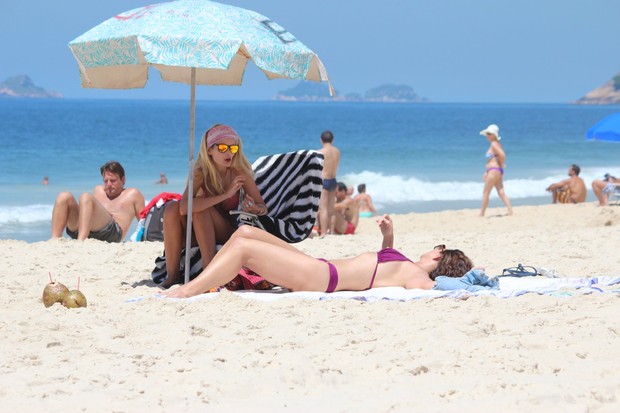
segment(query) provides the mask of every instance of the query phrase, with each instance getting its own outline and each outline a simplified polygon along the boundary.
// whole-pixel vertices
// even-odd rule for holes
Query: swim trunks
[[[335,190],[337,185],[337,181],[334,177],[333,179],[323,179],[323,189],[331,192]]]
[[[374,214],[370,211],[365,211],[363,212],[359,212],[359,217],[368,218],[372,217],[373,215]]]
[[[122,239],[122,231],[119,225],[112,219],[105,227],[100,230],[96,231],[91,231],[87,237],[91,239],[95,239],[112,243],[115,242],[120,242]],[[72,231],[66,228],[66,232],[72,239],[77,239],[78,235],[78,231]]]
[[[571,198],[571,193],[569,189],[565,189],[567,190],[558,190],[557,193],[557,200],[559,203],[566,204],[572,204],[577,203]]]
[[[354,234],[356,228],[355,227],[351,222],[347,222],[347,228],[344,233],[344,235],[347,235]]]
[[[336,268],[333,264],[322,258],[319,258],[319,260],[327,263],[329,268],[329,281],[328,286],[326,292],[329,293],[334,292],[338,284],[338,273]]]

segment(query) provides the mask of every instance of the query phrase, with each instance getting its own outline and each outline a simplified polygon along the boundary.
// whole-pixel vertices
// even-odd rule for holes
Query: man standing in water
[[[337,182],[336,178],[340,157],[340,152],[338,148],[333,145],[333,141],[334,137],[332,131],[324,131],[321,135],[322,148],[318,151],[324,155],[324,161],[322,173],[323,185],[319,205],[319,233],[321,237],[325,236],[329,231],[334,213],[334,208],[336,200],[335,193]]]
[[[60,238],[64,228],[71,238],[81,240],[91,238],[109,242],[119,242],[125,238],[134,217],[139,220],[139,215],[145,205],[144,197],[137,188],[124,188],[125,180],[125,172],[121,164],[115,161],[109,161],[99,169],[103,178],[103,185],[97,185],[94,189],[92,194],[86,192],[80,195],[78,202],[70,192],[62,192],[57,196],[52,215],[52,238]]]

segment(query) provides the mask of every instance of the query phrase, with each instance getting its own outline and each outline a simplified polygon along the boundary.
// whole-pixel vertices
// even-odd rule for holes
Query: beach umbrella
[[[597,123],[588,130],[586,134],[586,140],[597,140],[613,142],[620,142],[620,112],[606,117]]]
[[[146,6],[119,14],[98,25],[69,43],[69,47],[78,63],[82,84],[86,88],[126,89],[144,87],[148,77],[148,68],[152,67],[159,71],[163,80],[190,84],[189,188],[193,187],[195,105],[195,85],[241,85],[247,63],[250,59],[269,79],[280,78],[300,79],[320,82],[327,81],[332,96],[333,90],[324,66],[318,56],[290,33],[271,19],[250,10],[206,0],[180,0]],[[189,196],[186,251],[189,251],[191,239],[192,196]],[[189,281],[189,254],[186,254],[185,282]]]

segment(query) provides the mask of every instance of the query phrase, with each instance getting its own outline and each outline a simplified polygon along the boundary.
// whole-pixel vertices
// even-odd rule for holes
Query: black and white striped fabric
[[[265,230],[290,243],[295,243],[304,240],[311,232],[315,222],[318,209],[322,186],[323,155],[315,150],[299,150],[301,151],[265,156],[256,160],[253,165],[256,183],[263,197],[269,212],[267,216],[258,217]]]

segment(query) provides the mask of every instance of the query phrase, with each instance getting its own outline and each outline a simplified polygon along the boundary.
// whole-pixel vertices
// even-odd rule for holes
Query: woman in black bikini
[[[503,178],[506,155],[500,142],[499,129],[497,125],[492,124],[480,132],[481,135],[485,136],[490,143],[490,147],[485,155],[486,163],[486,170],[483,176],[484,186],[482,204],[481,210],[479,215],[484,217],[489,200],[490,193],[494,187],[498,194],[508,209],[508,215],[512,215],[512,207],[510,201],[503,188]]]
[[[389,216],[385,215],[377,220],[383,236],[382,250],[378,252],[368,252],[355,257],[328,261],[310,257],[287,243],[264,231],[248,226],[243,226],[238,229],[202,273],[189,283],[163,293],[167,297],[188,297],[200,294],[228,283],[245,267],[260,275],[268,281],[294,291],[323,291],[330,292],[342,290],[360,291],[375,287],[386,287],[395,286],[410,289],[431,289],[435,284],[435,277],[441,275],[453,277],[461,277],[473,267],[471,260],[459,250],[447,250],[444,245],[439,245],[422,255],[418,261],[414,262],[392,248],[393,244],[393,225]]]

